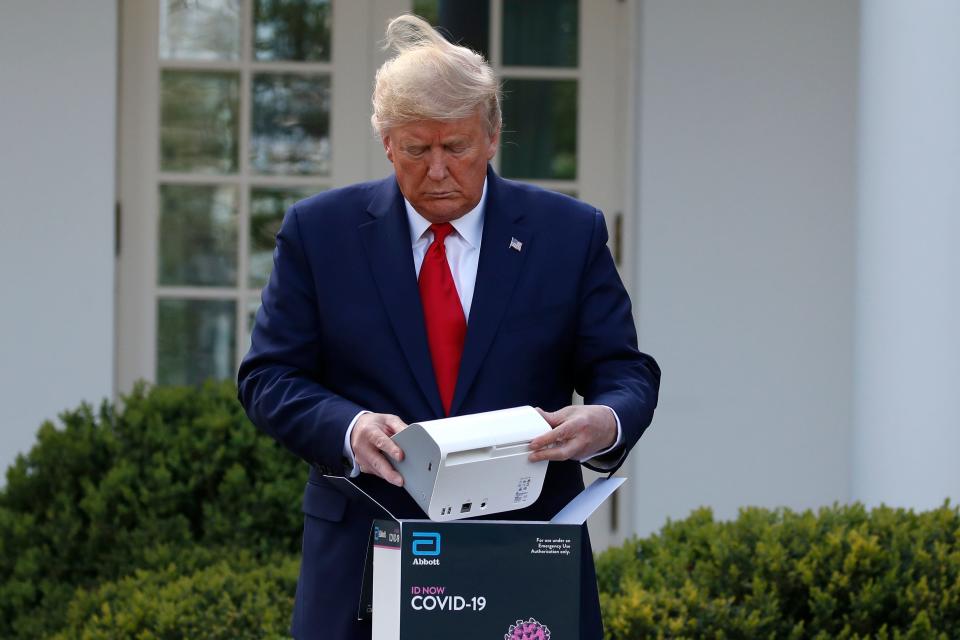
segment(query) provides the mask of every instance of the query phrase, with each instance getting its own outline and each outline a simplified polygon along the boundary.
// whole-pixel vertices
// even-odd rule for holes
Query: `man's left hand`
[[[571,405],[554,412],[548,412],[536,409],[552,428],[550,432],[533,439],[530,444],[532,452],[528,457],[531,462],[546,460],[586,460],[596,453],[612,446],[617,439],[617,424],[613,413],[608,407],[599,405]]]

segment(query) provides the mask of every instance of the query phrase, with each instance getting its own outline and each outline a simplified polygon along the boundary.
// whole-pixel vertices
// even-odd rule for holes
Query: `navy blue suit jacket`
[[[252,345],[239,370],[239,396],[252,422],[313,466],[302,503],[305,514],[302,563],[292,630],[297,638],[369,639],[369,625],[355,621],[365,547],[374,512],[366,503],[345,496],[322,477],[322,472],[343,473],[343,442],[349,423],[360,410],[396,414],[407,423],[444,417],[430,359],[403,198],[394,176],[384,180],[323,192],[291,207],[277,236],[274,268],[252,333]],[[488,169],[488,194],[476,284],[451,416],[530,404],[554,411],[569,404],[574,389],[590,403],[612,406],[622,422],[623,446],[613,454],[618,467],[650,422],[657,400],[660,371],[653,359],[638,351],[630,304],[607,247],[607,232],[601,212],[573,198],[500,178]],[[584,487],[578,463],[550,463],[543,493],[535,505],[509,515],[516,520],[547,520]],[[362,473],[357,483],[399,517],[424,517],[404,490]],[[583,638],[602,637],[593,565],[588,546],[584,564]],[[521,252],[510,247],[513,238],[523,243]]]

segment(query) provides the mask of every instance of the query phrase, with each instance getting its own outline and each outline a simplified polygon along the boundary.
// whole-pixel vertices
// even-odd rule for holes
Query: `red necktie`
[[[445,414],[449,415],[458,373],[466,332],[466,322],[461,303],[446,256],[444,240],[454,229],[448,222],[429,226],[435,237],[425,255],[419,275],[419,285],[431,358]]]

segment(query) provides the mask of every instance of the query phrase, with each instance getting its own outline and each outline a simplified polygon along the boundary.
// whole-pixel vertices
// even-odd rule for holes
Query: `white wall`
[[[881,503],[927,510],[960,497],[960,396],[956,390],[960,379],[960,252],[956,251],[960,230],[960,39],[960,2],[939,0],[917,0],[907,3],[884,0],[864,1],[861,48],[860,175],[855,414],[854,497],[870,505]]]
[[[3,269],[0,287],[0,466],[4,471],[18,453],[29,449],[41,422],[84,400],[95,402],[112,394],[114,294],[113,230],[117,41],[117,9],[115,0],[4,0],[0,8],[0,226],[0,257]]]
[[[639,81],[639,246],[636,301],[641,345],[660,361],[663,371],[661,403],[653,425],[633,454],[634,526],[642,534],[661,527],[667,517],[682,517],[699,505],[711,505],[720,518],[734,517],[739,507],[749,505],[807,508],[850,499],[853,297],[855,222],[858,5],[852,1],[819,0],[807,2],[648,0],[642,3]]]

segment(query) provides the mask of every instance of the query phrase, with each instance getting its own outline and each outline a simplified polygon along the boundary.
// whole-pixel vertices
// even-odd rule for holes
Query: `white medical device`
[[[525,406],[509,409],[415,423],[393,436],[393,440],[404,452],[404,459],[399,463],[387,457],[404,479],[404,487],[432,521],[447,521],[519,509],[532,505],[539,497],[548,465],[548,461],[528,462],[530,440],[550,431],[551,427],[534,408]]]

